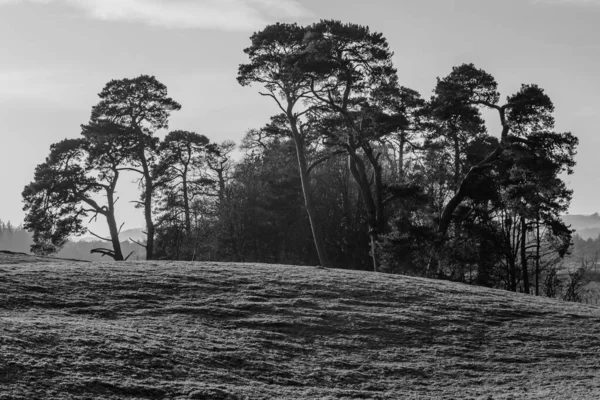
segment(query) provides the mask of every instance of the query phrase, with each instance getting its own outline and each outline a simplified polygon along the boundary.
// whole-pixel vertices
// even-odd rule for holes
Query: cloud
[[[292,20],[312,15],[309,11],[299,4],[297,0],[0,0],[0,5],[29,3],[40,4],[61,4],[83,12],[87,17],[99,20],[143,23],[151,26],[167,28],[196,28],[234,30],[250,30],[259,28],[275,20]]]

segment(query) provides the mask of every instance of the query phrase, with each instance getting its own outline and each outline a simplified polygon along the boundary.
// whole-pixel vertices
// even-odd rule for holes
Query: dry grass
[[[439,281],[368,273],[275,265],[165,262],[87,263],[0,255],[0,399],[451,399],[600,399],[600,308]]]

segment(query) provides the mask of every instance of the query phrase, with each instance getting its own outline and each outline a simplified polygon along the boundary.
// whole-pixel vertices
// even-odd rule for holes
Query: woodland
[[[118,237],[122,224],[114,215],[119,206],[117,189],[125,172],[137,174],[140,194],[136,204],[144,215],[146,239],[142,244],[147,260],[228,261],[307,265],[436,278],[554,297],[562,276],[573,277],[573,270],[559,271],[572,245],[572,230],[559,218],[568,208],[572,195],[562,178],[573,173],[578,138],[571,133],[555,131],[553,102],[540,86],[526,82],[515,93],[501,95],[494,75],[468,63],[453,67],[446,76],[431,79],[432,93],[422,94],[409,88],[410,80],[399,77],[392,62],[393,52],[383,35],[360,25],[324,20],[308,26],[278,23],[253,34],[245,51],[248,62],[239,66],[237,81],[273,108],[273,117],[262,126],[249,128],[241,143],[211,141],[204,133],[169,129],[169,116],[183,107],[168,95],[167,87],[151,75],[112,80],[104,86],[79,137],[56,142],[22,193],[26,215],[24,227],[33,234],[32,252],[39,255],[54,255],[74,236],[85,234],[88,220],[105,219],[110,235],[92,252],[120,261],[129,257]]]

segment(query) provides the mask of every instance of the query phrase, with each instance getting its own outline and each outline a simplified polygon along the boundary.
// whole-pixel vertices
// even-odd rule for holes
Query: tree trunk
[[[155,231],[155,227],[152,218],[152,197],[154,189],[153,184],[153,178],[146,158],[143,135],[140,128],[140,137],[138,147],[138,155],[142,168],[144,183],[144,214],[146,225],[146,233],[147,237],[146,246],[146,260],[153,260],[153,252]]]
[[[112,246],[113,246],[114,256],[114,261],[120,261],[124,260],[119,238],[118,233],[118,229],[114,213],[114,210],[111,206],[109,210],[105,215],[108,224]],[[109,195],[109,202],[111,201],[110,197],[113,197]]]
[[[447,232],[454,212],[464,199],[466,197],[465,192],[468,180],[476,173],[490,167],[492,163],[499,159],[504,150],[504,147],[507,140],[510,128],[505,119],[505,111],[501,108],[500,113],[502,128],[500,143],[487,157],[476,165],[470,168],[461,181],[455,194],[448,202],[443,211],[438,224],[438,242],[433,247],[433,253],[439,251],[442,243],[446,238]],[[432,254],[427,267],[427,271],[429,275],[437,275],[438,262],[438,258],[436,254]]]
[[[313,199],[309,176],[303,139],[297,128],[296,121],[293,116],[288,116],[296,149],[297,156],[302,189],[305,201],[305,205],[308,215],[314,242],[321,266],[327,268],[331,267],[326,251],[323,237],[317,223],[317,214]]]
[[[518,248],[519,242],[517,235],[517,232],[520,228],[518,223],[511,218],[511,222],[508,228],[507,235],[508,235],[507,239],[509,244],[509,255],[510,277],[510,290],[516,293],[517,289],[517,273],[518,269],[517,265],[517,261],[519,246]]]
[[[218,169],[220,170],[216,170],[218,176],[219,184],[218,196],[220,205],[221,204],[223,204],[225,200],[225,191],[226,187],[224,173],[223,169]]]
[[[114,253],[114,261],[120,261],[124,260],[119,237],[119,230],[117,226],[115,215],[115,210],[114,206],[115,202],[114,197],[115,189],[116,185],[119,175],[118,171],[114,171],[115,176],[111,184],[106,190],[108,208],[105,215],[109,229],[109,231]]]
[[[182,184],[184,207],[185,222],[186,232],[188,236],[191,234],[191,219],[189,201],[188,185],[187,178],[188,166],[186,163],[182,177]]]
[[[382,167],[379,161],[380,154],[376,155],[369,144],[366,144],[363,149],[374,171],[374,200],[376,221],[376,225],[378,234],[383,233],[385,229],[386,223],[383,196],[383,188]],[[371,190],[368,178],[366,181],[367,184],[368,194],[371,195]]]
[[[146,244],[146,260],[153,260],[153,253],[155,230],[155,226],[152,219],[152,189],[146,189],[144,205],[144,213],[146,224],[147,241]]]
[[[521,218],[521,247],[520,245],[522,271],[523,277],[524,292],[528,294],[530,293],[529,277],[528,273],[527,256],[526,245],[527,227],[527,223],[526,219],[523,215]]]
[[[454,187],[455,193],[459,190],[460,182],[460,145],[458,135],[455,133],[453,140],[454,140]]]
[[[536,296],[539,296],[539,287],[540,265],[540,232],[539,215],[539,211],[536,220],[536,255],[535,278],[535,292]]]
[[[405,137],[405,132],[401,130],[400,137],[399,150],[398,169],[399,180],[403,181],[404,175],[404,150],[406,138]]]
[[[378,239],[379,230],[376,204],[371,194],[371,191],[365,165],[358,155],[354,151],[350,146],[348,149],[348,162],[349,168],[353,176],[359,187],[359,190],[364,203],[367,214],[372,257],[374,271],[377,272],[378,269],[376,253],[376,243]]]
[[[371,255],[373,266],[373,270],[374,272],[378,272],[378,267],[376,251],[377,249],[376,245],[377,241],[377,234],[370,231],[369,234],[370,238],[371,250]]]
[[[478,250],[479,262],[477,266],[477,271],[476,284],[482,286],[489,287],[490,281],[490,276],[491,266],[488,258],[487,249],[488,248],[487,241],[487,235],[480,238],[480,241]],[[485,225],[489,223],[490,217],[488,213],[488,207],[489,206],[485,205],[485,212],[483,215],[482,225]]]

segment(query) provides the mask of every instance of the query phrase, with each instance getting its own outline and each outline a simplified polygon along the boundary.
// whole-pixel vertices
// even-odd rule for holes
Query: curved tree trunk
[[[526,219],[523,215],[521,218],[521,243],[520,248],[523,279],[524,291],[525,293],[530,294],[530,290],[529,275],[527,259],[526,243],[527,229],[527,223]]]
[[[455,192],[457,192],[459,188],[460,174],[460,144],[459,140],[458,135],[456,132],[453,139],[454,143],[454,175],[453,180],[454,178],[454,188]]]
[[[471,177],[481,171],[492,167],[493,163],[498,160],[503,152],[509,129],[505,122],[499,146],[482,161],[476,165],[470,168],[461,181],[455,194],[453,195],[444,208],[438,224],[438,241],[434,244],[434,248],[427,267],[427,271],[428,275],[433,276],[438,275],[438,253],[446,237],[454,212],[466,197],[466,191],[468,182]],[[504,121],[503,116],[501,121]]]
[[[309,177],[303,138],[298,130],[297,123],[293,116],[289,115],[288,116],[293,136],[297,156],[302,189],[305,201],[305,205],[308,215],[314,242],[321,266],[329,269],[331,266],[326,250],[324,240],[320,229],[317,222],[318,218],[310,186],[310,179]]]
[[[147,237],[146,246],[146,260],[153,260],[153,254],[155,230],[155,226],[152,217],[152,198],[154,189],[153,184],[153,179],[146,157],[142,142],[140,142],[139,155],[140,161],[142,165],[142,169],[144,182],[144,214],[146,225],[146,233]]]
[[[110,236],[114,252],[114,261],[121,261],[124,259],[120,243],[119,234],[119,230],[117,226],[115,215],[115,210],[114,206],[115,202],[114,196],[116,184],[119,175],[118,171],[115,171],[115,178],[109,187],[106,191],[108,204],[108,209],[105,215],[109,228]]]
[[[146,249],[146,260],[153,260],[153,253],[155,230],[155,226],[152,219],[152,188],[146,190],[145,194],[144,209],[144,213],[146,224],[146,232],[147,236]]]
[[[539,297],[539,290],[540,284],[539,280],[540,274],[540,248],[541,242],[540,235],[540,231],[539,210],[536,219],[536,253],[535,276],[535,295]]]
[[[188,169],[188,165],[186,163],[182,177],[182,184],[183,198],[184,206],[185,226],[187,235],[191,235],[191,215],[189,201],[189,194],[187,176]]]
[[[383,169],[379,160],[381,153],[375,155],[372,147],[367,143],[363,148],[363,149],[373,169],[374,179],[374,183],[373,192],[371,191],[369,181],[367,180],[369,187],[369,194],[374,193],[374,199],[376,218],[376,225],[379,234],[383,233],[386,227],[386,221],[383,196]]]
[[[323,237],[317,223],[318,218],[310,186],[310,179],[307,170],[307,166],[305,153],[303,145],[297,143],[296,148],[299,166],[301,182],[305,202],[305,206],[308,214],[312,232],[315,245],[322,268],[323,267],[327,268],[331,267],[326,251]]]
[[[108,223],[111,241],[114,252],[114,257],[113,257],[115,261],[120,261],[124,260],[124,258],[120,244],[118,233],[118,229],[113,209],[111,213],[110,210],[106,215],[107,223]]]
[[[105,217],[109,228],[110,239],[98,236],[92,233],[92,234],[100,239],[112,243],[113,250],[101,248],[91,250],[91,253],[97,253],[110,256],[116,261],[120,261],[124,260],[119,238],[119,229],[116,222],[115,213],[115,201],[114,197],[116,185],[119,174],[117,170],[114,170],[115,176],[110,184],[104,187],[107,198],[107,206],[100,207],[93,199],[85,198],[80,199],[93,208],[96,213]]]

